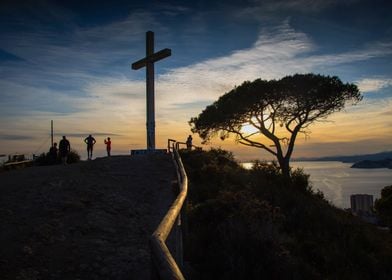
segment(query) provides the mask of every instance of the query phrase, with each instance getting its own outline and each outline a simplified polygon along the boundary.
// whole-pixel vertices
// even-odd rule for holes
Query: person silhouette
[[[55,164],[56,163],[58,154],[57,143],[54,143],[52,147],[50,148],[49,153],[49,160],[51,164]]]
[[[70,143],[66,138],[66,136],[62,136],[62,140],[59,143],[59,152],[63,166],[67,164],[67,158],[70,151]]]
[[[110,157],[111,147],[111,139],[109,136],[106,141],[106,138],[104,141],[105,145],[106,143],[107,156]]]
[[[84,139],[84,143],[88,144],[87,145],[87,159],[90,160],[93,158],[93,148],[95,143],[97,142],[94,137],[91,136],[91,134]]]
[[[90,134],[89,136],[84,139],[84,141],[87,145],[87,150],[88,160],[91,160],[92,159],[93,151],[93,147],[96,142],[95,138]]]
[[[192,149],[192,140],[193,140],[191,135],[189,135],[186,141],[187,149],[190,150]]]

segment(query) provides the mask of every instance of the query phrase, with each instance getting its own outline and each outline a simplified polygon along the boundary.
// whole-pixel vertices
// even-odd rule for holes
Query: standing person
[[[105,145],[106,143],[107,156],[110,157],[111,147],[111,141],[109,136],[106,141],[106,138],[104,141]]]
[[[96,142],[95,138],[90,134],[89,136],[84,139],[84,141],[87,145],[87,148],[88,160],[91,160],[92,158],[93,151],[93,147]]]
[[[58,154],[57,143],[54,143],[52,147],[50,148],[49,153],[50,162],[51,164],[55,164],[56,163]]]
[[[67,158],[70,151],[70,143],[66,138],[66,136],[63,136],[61,141],[59,143],[59,152],[63,165],[66,165],[67,163]]]
[[[190,150],[192,149],[192,140],[193,140],[191,135],[189,135],[186,141],[187,149]]]

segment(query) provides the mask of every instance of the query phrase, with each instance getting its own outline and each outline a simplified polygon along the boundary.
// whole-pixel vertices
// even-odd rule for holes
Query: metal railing
[[[188,184],[187,176],[179,153],[179,146],[181,143],[169,138],[168,143],[168,152],[170,152],[176,165],[179,189],[179,192],[176,198],[158,227],[152,235],[150,241],[152,265],[151,278],[168,280],[175,279],[185,279],[181,270],[183,266],[182,224],[181,219],[181,213],[185,204],[187,194]],[[166,241],[175,224],[176,224],[176,259],[174,259],[167,246]]]

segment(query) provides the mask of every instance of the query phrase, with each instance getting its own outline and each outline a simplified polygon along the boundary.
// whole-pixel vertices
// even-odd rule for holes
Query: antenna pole
[[[53,120],[51,120],[51,147],[53,147]]]

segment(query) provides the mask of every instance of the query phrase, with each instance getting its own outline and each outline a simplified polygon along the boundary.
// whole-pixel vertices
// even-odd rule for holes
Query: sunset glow
[[[172,48],[172,56],[156,64],[155,106],[156,110],[156,148],[166,148],[168,138],[185,141],[190,132],[189,121],[220,96],[245,80],[264,79],[279,79],[286,75],[309,72],[339,76],[342,81],[357,84],[365,98],[361,103],[329,117],[326,122],[316,123],[310,127],[311,134],[298,138],[293,157],[308,157],[333,155],[370,153],[391,150],[392,120],[392,39],[390,29],[392,20],[388,13],[392,9],[390,1],[380,1],[380,5],[373,5],[371,1],[317,1],[309,8],[306,0],[280,1],[278,6],[274,1],[230,1],[217,4],[206,1],[182,2],[153,1],[155,5],[141,1],[129,1],[134,4],[111,4],[111,9],[100,3],[89,9],[57,1],[41,1],[37,4],[18,4],[11,1],[1,4],[0,51],[0,154],[23,153],[29,154],[46,152],[49,148],[50,120],[55,123],[55,140],[59,141],[62,135],[67,135],[73,147],[85,157],[84,138],[91,133],[97,140],[95,156],[105,156],[104,138],[112,137],[112,154],[128,154],[130,149],[141,149],[146,147],[146,128],[145,71],[131,71],[131,63],[143,57],[145,49],[145,31],[154,30],[157,49]],[[220,147],[231,150],[243,161],[270,156],[257,149],[240,146],[232,139],[221,141],[217,137],[207,147]],[[345,21],[335,16],[345,10]],[[194,144],[201,145],[200,139],[193,134]],[[244,130],[252,131],[247,125]]]

